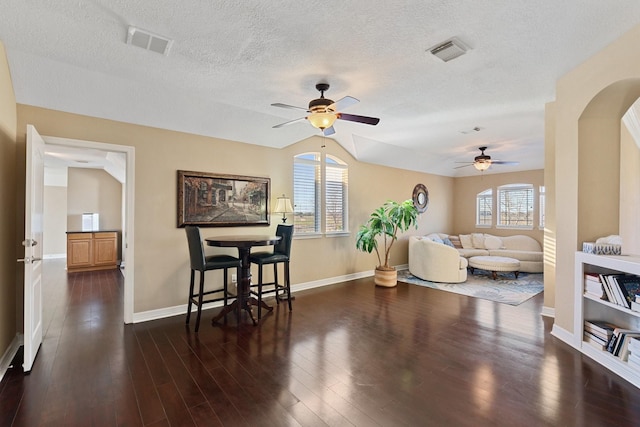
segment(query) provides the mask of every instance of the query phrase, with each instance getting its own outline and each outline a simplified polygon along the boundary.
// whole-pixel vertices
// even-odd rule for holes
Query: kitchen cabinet
[[[118,231],[95,231],[91,232],[67,232],[67,272],[88,271],[113,269],[118,267],[118,254],[117,247]]]

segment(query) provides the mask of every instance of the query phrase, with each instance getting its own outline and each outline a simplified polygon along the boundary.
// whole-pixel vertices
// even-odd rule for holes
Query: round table
[[[240,322],[240,316],[241,310],[246,310],[255,326],[257,323],[252,312],[251,305],[256,305],[260,302],[250,296],[251,275],[250,270],[250,251],[253,246],[266,246],[275,245],[281,238],[280,236],[262,235],[230,235],[224,236],[208,237],[204,239],[208,246],[227,247],[234,247],[238,248],[241,263],[240,276],[238,279],[238,294],[236,300],[230,305],[225,307],[217,316],[212,319],[212,323],[214,323],[231,311],[237,310],[238,318],[238,325]],[[263,302],[265,308],[271,310],[273,309]]]
[[[473,256],[468,259],[468,264],[472,274],[474,273],[474,268],[486,270],[492,272],[492,277],[495,281],[497,277],[497,272],[513,272],[517,280],[520,267],[520,261],[513,258],[497,256]]]

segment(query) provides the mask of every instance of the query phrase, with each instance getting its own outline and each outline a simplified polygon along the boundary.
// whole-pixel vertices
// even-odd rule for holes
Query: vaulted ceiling
[[[338,120],[331,138],[361,161],[450,176],[478,174],[472,167],[456,169],[460,162],[473,160],[479,146],[489,146],[487,153],[495,159],[519,161],[519,166],[494,166],[486,173],[538,169],[544,166],[544,105],[553,100],[556,80],[640,22],[640,2],[628,0],[606,2],[599,0],[514,0],[507,2],[467,0],[374,1],[306,1],[270,0],[225,1],[123,0],[3,0],[0,4],[0,39],[5,46],[18,103],[278,148],[321,133],[304,120],[275,130],[273,126],[305,115],[303,111],[270,106],[278,102],[306,108],[309,100],[319,97],[314,85],[321,80],[331,84],[326,97],[337,100],[349,94],[361,101],[344,112],[381,118],[377,127]],[[172,40],[167,56],[125,43],[130,25]],[[430,48],[454,37],[468,47],[466,54],[446,63],[428,53]]]

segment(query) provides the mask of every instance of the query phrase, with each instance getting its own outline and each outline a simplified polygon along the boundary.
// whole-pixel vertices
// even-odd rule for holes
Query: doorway
[[[84,155],[89,156],[97,152],[108,153],[120,156],[123,160],[122,171],[123,175],[122,196],[122,236],[121,240],[122,254],[121,260],[124,267],[121,270],[124,282],[124,294],[122,299],[123,307],[123,321],[128,324],[133,322],[134,258],[134,193],[135,151],[134,147],[103,143],[55,137],[43,136],[45,143],[45,151],[58,151],[75,152],[76,157]]]

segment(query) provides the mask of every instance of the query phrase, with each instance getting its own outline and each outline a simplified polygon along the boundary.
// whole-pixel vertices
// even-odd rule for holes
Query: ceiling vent
[[[130,26],[127,33],[127,39],[126,43],[135,46],[167,56],[173,42],[174,41],[165,37],[157,35],[145,30],[131,26]]]
[[[459,131],[463,134],[469,134],[473,133],[478,132],[485,129],[477,126],[475,128]]]
[[[430,48],[428,50],[431,54],[443,61],[446,62],[450,61],[466,53],[469,48],[456,38],[453,38],[445,42]]]

